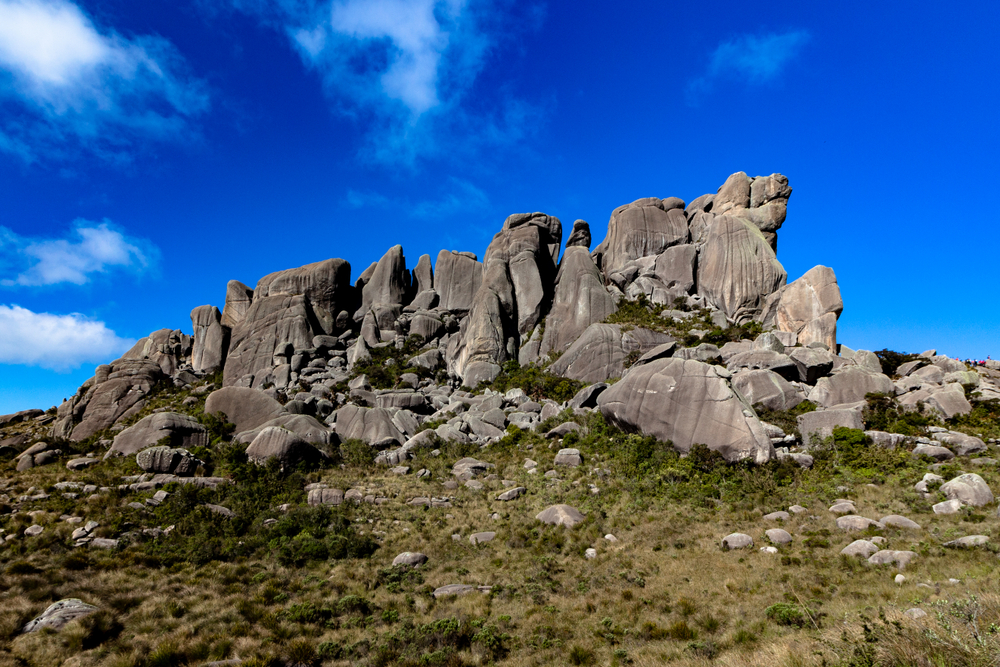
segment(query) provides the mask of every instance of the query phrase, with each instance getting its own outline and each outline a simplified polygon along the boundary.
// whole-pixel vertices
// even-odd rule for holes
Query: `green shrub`
[[[376,456],[376,452],[370,445],[359,439],[347,439],[339,446],[341,458],[344,464],[354,467],[370,467],[374,463]]]
[[[805,626],[808,621],[807,617],[797,605],[786,603],[776,603],[765,610],[766,617],[779,625],[788,626],[792,626],[801,628]]]
[[[885,349],[874,352],[880,362],[883,374],[892,377],[896,374],[898,367],[904,363],[917,359],[920,355],[903,353]]]
[[[522,366],[515,360],[510,360],[503,365],[501,372],[493,382],[489,385],[492,390],[504,393],[511,389],[520,388],[530,397],[536,401],[547,398],[560,402],[569,400],[583,387],[584,383],[552,374],[542,368],[534,365]]]

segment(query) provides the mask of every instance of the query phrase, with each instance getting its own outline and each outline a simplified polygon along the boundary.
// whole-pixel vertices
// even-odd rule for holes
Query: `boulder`
[[[961,385],[954,383],[932,392],[930,398],[926,401],[930,407],[938,412],[946,419],[950,419],[961,414],[968,414],[973,409],[966,397],[964,390]]]
[[[976,506],[985,506],[994,502],[994,495],[982,477],[974,473],[965,473],[947,482],[940,487],[940,491],[950,500],[959,500],[963,505]]]
[[[778,528],[773,528],[765,531],[765,534],[769,541],[773,544],[783,545],[791,543],[793,540],[792,536],[785,530]]]
[[[561,525],[570,528],[584,521],[585,517],[580,511],[573,507],[565,504],[558,504],[549,507],[535,516],[536,520],[552,525]]]
[[[351,265],[343,259],[330,259],[300,267],[272,273],[259,280],[254,291],[253,300],[242,324],[233,330],[233,347],[236,343],[238,329],[244,329],[243,325],[261,315],[262,311],[254,312],[257,301],[262,298],[302,296],[311,317],[320,330],[314,333],[333,334],[341,328],[337,323],[337,317],[341,310],[354,310],[356,294],[350,283]],[[296,349],[310,348],[310,344],[296,345]]]
[[[319,451],[297,435],[285,429],[278,427],[268,427],[261,430],[259,434],[246,449],[247,456],[256,463],[263,464],[272,459],[276,459],[283,465],[293,465],[301,461],[315,461],[321,458]]]
[[[225,304],[221,317],[221,324],[225,327],[232,329],[244,320],[253,298],[253,289],[236,280],[230,280],[227,285]]]
[[[195,419],[186,415],[169,412],[161,412],[147,416],[132,426],[120,432],[115,438],[111,447],[105,456],[105,459],[115,456],[130,456],[158,444],[164,444],[168,448],[172,447],[185,449],[208,445],[208,435],[205,428]]]
[[[788,351],[788,356],[797,367],[800,381],[808,384],[813,385],[821,378],[829,374],[833,367],[835,360],[834,355],[826,350],[816,348],[796,347]]]
[[[550,366],[550,371],[554,374],[589,383],[601,382],[625,375],[625,360],[632,352],[645,353],[660,345],[674,342],[670,336],[646,329],[636,328],[623,332],[620,325],[597,323],[588,327],[563,355]]]
[[[47,629],[57,632],[70,622],[91,614],[98,611],[98,607],[85,603],[78,599],[72,598],[67,598],[54,603],[48,607],[38,616],[25,625],[22,630],[23,633],[29,633]]]
[[[139,467],[146,472],[178,475],[184,477],[193,475],[202,462],[185,449],[160,446],[145,449],[136,454],[136,462]]]
[[[833,269],[823,266],[816,266],[802,276],[768,298],[761,318],[765,326],[775,326],[778,330],[796,334],[799,344],[804,347],[815,342],[825,344],[828,350],[836,350],[836,323],[843,309],[843,302]]]
[[[749,548],[753,548],[753,541],[750,536],[742,533],[733,533],[723,538],[722,543],[722,548],[725,550],[731,550]]]
[[[869,563],[875,565],[895,565],[899,570],[903,570],[918,555],[912,551],[880,550],[867,559]]]
[[[289,345],[293,349],[310,349],[314,335],[327,331],[313,331],[314,318],[307,298],[303,295],[292,295],[278,294],[271,296],[256,295],[243,321],[232,329],[229,349],[224,368],[223,383],[226,388],[240,384],[262,387],[274,364],[275,352],[286,350]]]
[[[379,260],[374,271],[364,285],[362,289],[362,302],[361,307],[355,315],[355,321],[360,320],[374,304],[405,305],[411,296],[411,274],[407,271],[402,245],[395,245],[386,252]]]
[[[857,515],[848,515],[839,517],[836,521],[837,527],[845,532],[867,530],[870,526],[878,529],[884,528],[879,522]]]
[[[539,354],[543,357],[552,351],[563,352],[592,324],[602,322],[617,310],[615,301],[605,287],[602,275],[584,246],[567,247],[558,270],[552,306],[546,318],[544,334],[541,343]]]
[[[955,455],[952,451],[944,447],[922,444],[916,446],[912,451],[912,456],[927,456],[935,460],[940,462],[952,459]]]
[[[690,235],[684,209],[684,202],[675,198],[664,200],[653,197],[638,200],[614,210],[610,218],[606,239],[593,251],[605,276],[609,276],[633,260],[644,257],[658,255],[671,246],[687,243]]]
[[[808,399],[812,402],[824,407],[853,403],[865,400],[866,393],[876,393],[894,395],[895,388],[891,380],[886,376],[880,373],[875,373],[856,366],[845,366],[829,377],[821,378],[809,394]]]
[[[699,294],[703,295],[711,306],[723,312],[731,322],[743,323],[759,316],[767,297],[785,285],[787,274],[777,259],[771,247],[760,231],[747,221],[724,215],[716,217],[709,229],[705,243],[699,253],[697,282]]]
[[[80,441],[114,425],[120,419],[137,411],[156,385],[167,378],[159,364],[149,359],[123,359],[111,363],[101,381],[83,385],[77,395],[59,405],[57,419],[53,426],[53,435]]]
[[[567,448],[565,449],[560,449],[554,459],[554,465],[558,465],[570,467],[577,467],[583,464],[583,459],[578,449]]]
[[[284,408],[276,400],[261,392],[245,387],[225,387],[211,393],[206,400],[204,410],[206,414],[222,413],[228,421],[235,425],[235,432],[239,433],[257,428],[263,424],[284,414]]]
[[[282,414],[277,417],[266,422],[255,428],[237,433],[234,438],[237,443],[250,444],[265,427],[281,427],[296,434],[307,442],[325,450],[326,446],[336,444],[336,435],[327,427],[311,415],[299,414]]]
[[[418,294],[427,292],[433,289],[433,272],[430,255],[424,254],[419,257],[417,264],[412,273],[411,286],[414,293]]]
[[[229,338],[229,330],[221,325],[221,314],[215,306],[208,305],[195,308],[190,314],[194,333],[191,361],[192,368],[196,372],[213,373],[221,368],[228,348]]]
[[[749,405],[728,383],[728,372],[698,361],[669,358],[655,361],[637,368],[599,396],[598,403],[604,417],[623,430],[651,435],[662,441],[671,441],[676,449],[686,454],[695,443],[704,443],[730,461],[747,459],[759,463],[767,462],[775,455],[769,437]]]
[[[879,523],[885,525],[903,529],[914,530],[921,530],[921,526],[910,519],[899,515],[889,515],[880,519]]]
[[[345,494],[342,490],[333,488],[313,488],[308,490],[307,499],[307,504],[311,506],[339,506],[345,501]]]
[[[728,360],[726,366],[732,373],[741,369],[760,370],[769,370],[778,374],[787,380],[794,381],[799,379],[799,372],[796,364],[787,355],[769,350],[754,350],[734,355]]]
[[[520,497],[526,493],[526,487],[514,487],[498,495],[496,499],[503,502],[514,500]]]
[[[582,247],[587,249],[589,254],[589,250],[592,240],[589,225],[585,220],[575,220],[572,230],[566,243],[567,250],[571,247]]]
[[[685,295],[693,291],[696,283],[697,248],[694,244],[683,244],[670,247],[658,255],[652,269],[652,276],[664,286],[669,294],[677,296]],[[672,301],[665,305],[673,305]]]
[[[744,370],[735,374],[732,379],[732,388],[741,394],[750,404],[755,406],[759,404],[768,409],[782,411],[792,409],[805,399],[804,394],[779,374],[769,370]]]
[[[851,409],[835,409],[831,410],[819,410],[799,415],[796,419],[798,429],[802,436],[803,445],[808,447],[820,444],[822,440],[831,436],[834,428],[843,427],[854,429],[863,429],[863,423],[860,411]]]
[[[841,555],[853,557],[860,557],[866,560],[874,554],[879,551],[878,546],[867,540],[856,540],[840,551]]]
[[[403,552],[395,557],[392,562],[392,566],[400,566],[412,568],[418,567],[426,563],[428,558],[425,554],[418,552]]]
[[[336,411],[336,419],[335,430],[341,440],[358,439],[378,449],[402,445],[407,439],[392,420],[392,415],[388,410],[381,408],[366,408],[348,404]]]
[[[946,542],[942,545],[945,547],[952,548],[971,548],[986,545],[989,541],[989,537],[984,535],[970,535]]]
[[[958,456],[964,456],[985,451],[987,447],[985,443],[979,438],[961,433],[957,432],[946,432],[944,433],[935,433],[931,435],[932,438],[946,445]]]
[[[931,509],[935,514],[946,515],[956,514],[961,511],[963,504],[961,500],[953,499],[934,504]]]

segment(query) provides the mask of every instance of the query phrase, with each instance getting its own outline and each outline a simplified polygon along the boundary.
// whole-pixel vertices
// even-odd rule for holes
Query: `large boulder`
[[[162,444],[170,447],[187,449],[208,444],[208,436],[205,428],[195,419],[187,415],[168,412],[150,414],[131,427],[122,431],[115,437],[112,446],[104,457],[119,456],[130,456],[155,445]]]
[[[630,262],[642,257],[658,255],[671,246],[687,243],[689,236],[688,225],[684,210],[684,202],[676,198],[664,200],[652,197],[637,200],[614,210],[610,218],[607,235],[603,242],[595,249],[594,254],[598,264],[605,276],[610,276]]]
[[[585,517],[580,511],[570,505],[562,504],[558,504],[549,507],[535,516],[536,520],[552,525],[559,525],[570,528],[584,521]]]
[[[131,415],[140,409],[146,397],[165,376],[159,364],[147,359],[130,360],[122,359],[114,362],[94,378],[83,385],[74,397],[60,405],[53,428],[53,435],[80,441],[114,425],[118,420]]]
[[[770,370],[744,370],[735,374],[732,380],[732,387],[744,397],[750,404],[755,406],[759,404],[768,409],[782,411],[792,409],[805,399],[803,393],[780,375]]]
[[[187,449],[174,448],[166,446],[155,446],[141,451],[136,454],[136,463],[143,471],[158,474],[171,474],[183,477],[194,475],[197,469],[203,462],[196,458]]]
[[[626,370],[625,363],[628,356],[631,352],[645,353],[660,345],[674,342],[670,336],[642,328],[636,328],[623,332],[620,325],[595,323],[589,326],[558,360],[550,366],[550,371],[554,374],[589,383],[601,382],[624,375]]]
[[[221,324],[226,327],[232,328],[243,321],[249,309],[253,299],[253,289],[237,280],[230,280],[227,285],[226,297],[221,319]]]
[[[317,324],[314,330],[315,319],[308,301],[304,295],[291,296],[281,294],[273,296],[256,295],[243,321],[232,330],[230,346],[224,369],[223,384],[228,387],[248,380],[258,387],[273,367],[275,351],[290,344],[294,349],[310,349],[313,337],[318,333],[325,333]]]
[[[434,289],[440,296],[439,307],[445,310],[463,314],[468,312],[472,307],[475,297],[483,282],[483,265],[473,253],[441,250],[437,257],[435,271]]]
[[[22,632],[29,633],[46,629],[57,632],[70,622],[98,611],[98,607],[83,602],[75,598],[67,598],[54,603],[48,607],[37,617],[32,620],[23,627]]]
[[[984,480],[979,475],[972,473],[965,473],[947,482],[940,487],[940,491],[950,500],[959,500],[963,505],[978,506],[985,506],[994,502],[994,496],[991,490]]]
[[[785,176],[776,173],[769,176],[748,177],[745,172],[737,172],[729,177],[711,200],[704,203],[702,210],[710,210],[716,214],[725,214],[746,219],[761,231],[774,250],[777,245],[777,232],[786,218],[787,203],[792,191]]]
[[[589,250],[592,240],[591,233],[589,225],[586,221],[578,219],[574,223],[572,230],[566,243],[566,248],[575,247],[583,247]]]
[[[894,394],[895,388],[890,378],[880,373],[872,372],[856,366],[844,366],[832,375],[818,380],[808,397],[810,401],[824,407],[854,403],[865,400],[865,396],[869,393]]]
[[[562,352],[574,342],[592,324],[602,322],[617,309],[614,299],[605,287],[602,276],[585,246],[567,246],[563,256],[556,279],[555,293],[552,306],[546,318],[544,335],[541,342],[540,355],[544,357],[551,351]]]
[[[818,410],[797,416],[797,427],[802,436],[803,445],[808,446],[819,445],[822,440],[831,436],[834,428],[841,427],[863,430],[864,426],[860,410],[850,409],[835,409],[831,410]]]
[[[229,341],[229,330],[221,324],[221,314],[215,306],[206,305],[193,309],[190,315],[194,332],[191,364],[194,371],[211,373],[220,369],[224,363]]]
[[[730,321],[742,323],[759,316],[767,297],[785,285],[787,274],[776,257],[774,251],[757,228],[745,220],[726,215],[715,218],[708,230],[706,240],[699,253],[698,266],[698,292],[705,296],[708,303],[725,314]]]
[[[805,346],[815,342],[823,343],[830,351],[836,350],[836,323],[843,309],[843,302],[833,269],[823,266],[816,266],[799,278],[768,298],[761,318],[765,326],[774,326],[780,331],[795,333],[799,344]]]
[[[284,413],[252,429],[237,433],[234,439],[238,442],[245,444],[250,444],[265,427],[281,427],[296,434],[307,442],[316,446],[325,452],[327,447],[336,443],[336,434],[314,417],[306,414],[290,414]]]
[[[337,331],[336,320],[338,313],[343,310],[351,310],[355,304],[356,294],[350,283],[351,265],[343,259],[330,259],[300,267],[276,272],[268,275],[258,281],[251,306],[247,313],[247,319],[252,319],[251,312],[256,301],[262,297],[289,296],[304,296],[318,329],[315,333],[331,334]]]
[[[408,440],[395,424],[389,411],[383,408],[366,408],[348,404],[341,408],[336,413],[335,431],[341,440],[358,439],[378,449],[401,445]]]
[[[669,441],[682,453],[688,452],[694,444],[702,443],[731,461],[747,459],[759,463],[768,462],[775,454],[765,429],[748,404],[730,385],[727,370],[694,360],[668,358],[654,361],[637,368],[599,396],[598,403],[604,417],[623,430],[651,435],[662,441]]]
[[[253,429],[285,413],[283,406],[272,398],[261,392],[245,387],[225,387],[211,393],[206,400],[204,410],[206,414],[223,413],[228,421],[234,424],[236,434]]]
[[[272,459],[276,459],[283,465],[293,465],[302,461],[312,461],[319,460],[321,456],[318,450],[295,434],[280,427],[268,427],[263,429],[247,448],[246,453],[249,459],[259,464],[263,464]]]

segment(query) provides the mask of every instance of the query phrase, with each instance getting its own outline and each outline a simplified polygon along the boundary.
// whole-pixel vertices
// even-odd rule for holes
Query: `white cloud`
[[[794,30],[781,33],[772,33],[761,35],[745,35],[719,44],[713,53],[705,74],[691,81],[687,91],[689,103],[696,103],[701,95],[711,91],[719,79],[733,79],[745,84],[757,85],[769,82],[777,78],[790,62],[797,57],[810,38],[810,34],[804,30]]]
[[[102,322],[90,319],[80,314],[58,315],[34,312],[16,305],[0,305],[0,363],[37,366],[58,371],[69,371],[87,362],[100,363],[116,357],[133,345],[135,341],[119,337]]]
[[[140,273],[155,263],[158,253],[149,242],[129,237],[117,230],[106,220],[99,224],[78,219],[69,239],[29,239],[19,236],[4,228],[0,228],[0,257],[8,264],[13,264],[20,273],[15,277],[2,280],[0,284],[31,286],[49,285],[67,282],[79,285],[88,282],[93,274],[106,273],[114,269],[128,269]]]
[[[77,147],[120,160],[135,143],[145,139],[168,140],[192,135],[190,120],[208,107],[208,96],[204,84],[187,76],[184,63],[170,42],[156,36],[125,37],[112,30],[101,30],[82,9],[68,0],[0,0],[0,110],[6,118],[0,128],[0,148],[30,161],[49,155],[67,156]]]

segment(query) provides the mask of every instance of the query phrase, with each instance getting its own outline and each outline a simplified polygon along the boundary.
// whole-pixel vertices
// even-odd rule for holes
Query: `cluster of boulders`
[[[934,410],[947,418],[970,410],[964,388],[979,386],[985,397],[1000,395],[988,368],[971,371],[957,361],[931,353],[900,367],[898,380],[884,376],[877,356],[836,344],[836,322],[844,307],[833,270],[819,265],[791,283],[776,256],[777,232],[785,219],[791,188],[782,174],[752,178],[741,172],[731,175],[717,192],[686,203],[676,197],[639,199],[612,212],[606,237],[592,252],[589,224],[577,220],[562,251],[563,229],[560,219],[541,213],[509,215],[483,254],[442,250],[433,264],[426,254],[409,270],[401,246],[393,246],[351,284],[351,266],[341,258],[268,274],[253,289],[235,280],[227,285],[224,307],[200,306],[191,311],[193,335],[162,329],[141,340],[120,359],[103,366],[56,413],[51,435],[80,441],[106,429],[119,430],[107,455],[132,455],[154,446],[170,449],[144,457],[142,466],[152,472],[184,475],[198,464],[187,451],[206,443],[206,430],[194,420],[177,413],[156,413],[125,430],[122,424],[144,409],[149,395],[160,382],[207,392],[206,413],[224,413],[255,460],[277,457],[286,462],[329,455],[339,440],[359,439],[379,450],[402,450],[383,458],[398,465],[413,447],[432,445],[435,438],[489,444],[511,425],[529,429],[566,408],[597,409],[621,428],[671,441],[682,452],[701,442],[732,460],[766,461],[777,455],[809,458],[786,448],[791,436],[760,420],[753,406],[785,411],[808,399],[821,409],[801,418],[803,445],[841,425],[858,427],[866,393],[894,394],[905,407]],[[766,331],[753,340],[686,347],[665,332],[605,321],[627,300],[645,299],[665,319],[681,322],[695,312],[719,329],[756,322]],[[508,360],[528,364],[553,359],[549,372],[591,385],[567,404],[463,391],[494,380]],[[423,346],[404,362],[418,373],[402,373],[397,388],[376,391],[359,372],[381,346],[399,350],[416,335]],[[204,384],[203,377],[221,371],[221,387]],[[426,421],[444,422],[432,430],[421,428]],[[708,332],[687,328],[695,337]]]

